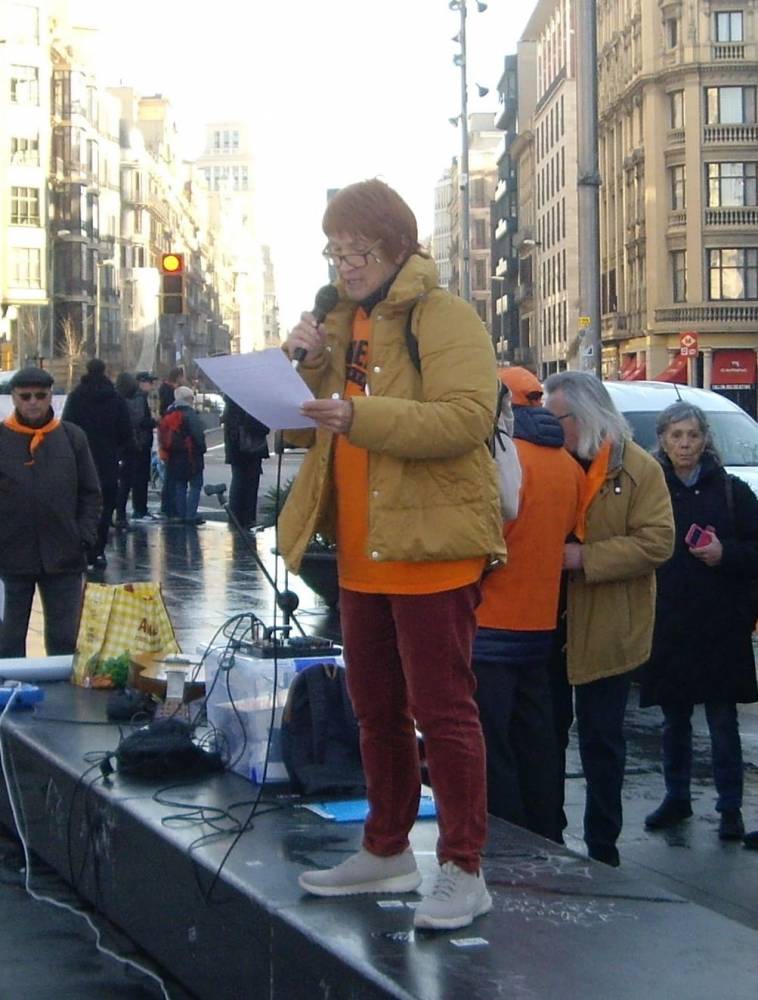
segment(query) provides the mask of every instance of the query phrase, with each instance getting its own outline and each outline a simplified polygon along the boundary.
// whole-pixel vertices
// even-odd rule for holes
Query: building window
[[[488,242],[487,237],[487,224],[485,219],[473,219],[473,249],[487,249]]]
[[[473,304],[479,317],[485,324],[487,320],[487,304],[486,300],[480,300],[476,300]]]
[[[677,165],[670,168],[671,186],[671,206],[672,210],[681,210],[685,208],[686,169],[684,165]]]
[[[669,93],[670,109],[670,128],[675,129],[679,129],[683,128],[685,123],[684,112],[684,92],[680,90]]]
[[[39,189],[29,187],[11,187],[11,225],[31,225],[38,226],[40,222]]]
[[[666,47],[670,49],[676,48],[678,43],[678,31],[679,23],[677,18],[668,18],[665,22],[665,37]]]
[[[24,45],[39,45],[39,12],[38,7],[20,3],[12,3],[8,25],[12,42]]]
[[[24,165],[39,166],[39,138],[15,137],[11,137],[11,154],[10,163],[16,165]]]
[[[721,207],[754,206],[758,204],[756,183],[758,163],[754,162],[707,163],[707,203],[709,207]]]
[[[10,99],[12,103],[26,105],[39,105],[39,72],[37,67],[31,66],[13,65],[11,69],[10,78]]]
[[[711,300],[751,300],[758,299],[758,248],[725,248],[708,250],[709,286]]]
[[[673,296],[673,302],[685,302],[687,293],[686,251],[682,250],[678,250],[671,253]]]
[[[487,289],[487,264],[486,260],[478,259],[474,261],[474,289],[478,291],[485,290]]]
[[[41,288],[41,251],[37,248],[26,248],[12,247],[11,252],[11,285],[17,288]]]
[[[751,86],[706,87],[706,124],[751,124],[756,122],[756,86]]]
[[[715,40],[718,42],[740,42],[744,40],[743,31],[743,11],[724,11],[715,13]]]

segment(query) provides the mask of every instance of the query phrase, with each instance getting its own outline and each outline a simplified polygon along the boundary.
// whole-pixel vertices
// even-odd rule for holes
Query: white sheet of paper
[[[314,397],[282,350],[277,347],[245,354],[199,358],[195,361],[222,393],[227,395],[246,411],[273,430],[280,430],[315,427],[315,422],[299,413],[300,404]]]

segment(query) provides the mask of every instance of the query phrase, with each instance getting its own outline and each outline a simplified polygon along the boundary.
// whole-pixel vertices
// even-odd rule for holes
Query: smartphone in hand
[[[688,546],[692,548],[700,548],[709,545],[713,540],[713,533],[705,528],[693,523],[688,530],[685,536],[685,541]]]

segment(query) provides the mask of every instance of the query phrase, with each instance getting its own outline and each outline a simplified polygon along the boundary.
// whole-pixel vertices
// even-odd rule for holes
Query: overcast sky
[[[327,277],[319,253],[324,241],[319,227],[327,188],[378,175],[397,188],[416,212],[422,236],[431,235],[434,184],[460,147],[460,132],[447,121],[461,111],[460,72],[451,60],[458,47],[452,40],[460,25],[459,13],[449,10],[447,0],[220,0],[164,4],[151,0],[130,0],[130,4],[97,4],[104,23],[101,76],[106,84],[125,83],[146,94],[159,92],[170,99],[176,111],[188,159],[200,154],[205,121],[242,118],[252,125],[260,210],[260,238],[272,246],[281,314],[285,327],[293,324],[302,309],[311,307],[314,292]],[[504,56],[513,51],[534,5],[532,0],[491,0],[483,14],[468,0],[467,39],[469,70],[469,111],[495,111]],[[475,82],[490,87],[490,94],[481,100],[477,95]]]

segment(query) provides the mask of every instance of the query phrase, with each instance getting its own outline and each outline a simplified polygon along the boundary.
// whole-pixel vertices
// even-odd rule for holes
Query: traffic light
[[[184,310],[184,255],[180,253],[169,252],[161,255],[160,260],[161,282],[161,314],[182,314]]]

